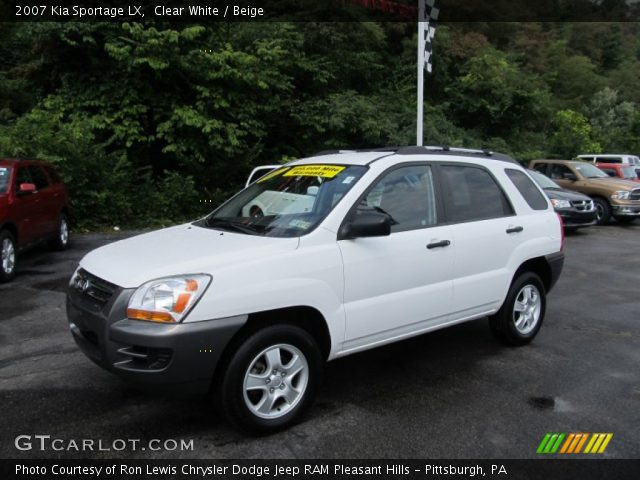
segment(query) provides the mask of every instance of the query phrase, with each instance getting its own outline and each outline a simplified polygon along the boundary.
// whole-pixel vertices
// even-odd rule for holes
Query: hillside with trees
[[[194,25],[155,22],[144,24],[92,23],[5,23],[0,30],[0,156],[40,157],[57,164],[70,188],[79,225],[90,228],[110,225],[141,226],[177,221],[203,213],[239,187],[252,167],[307,155],[325,149],[415,144],[416,52],[416,23],[313,23],[221,23]],[[544,157],[566,158],[592,151],[640,153],[640,25],[635,23],[456,23],[440,25],[435,42],[434,74],[425,78],[425,143],[488,148],[512,154],[521,161]]]

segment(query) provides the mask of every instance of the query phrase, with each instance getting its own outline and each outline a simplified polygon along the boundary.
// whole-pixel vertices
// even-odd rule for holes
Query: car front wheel
[[[5,230],[0,232],[0,282],[6,282],[10,280],[14,277],[16,272],[17,250],[15,239],[11,233]]]
[[[314,398],[322,371],[323,361],[317,343],[307,331],[293,325],[281,324],[263,328],[248,336],[232,353],[223,371],[218,393],[222,408],[229,419],[242,428],[255,431],[266,432],[282,429],[294,423],[310,405]]]
[[[525,272],[517,277],[512,284],[503,305],[499,311],[489,319],[491,329],[498,339],[509,345],[516,346],[527,344],[536,336],[542,324],[546,308],[546,299],[544,286],[538,275],[532,272]]]
[[[605,225],[609,223],[611,216],[611,208],[608,202],[601,198],[595,198],[594,202],[596,209],[596,220],[598,225]]]

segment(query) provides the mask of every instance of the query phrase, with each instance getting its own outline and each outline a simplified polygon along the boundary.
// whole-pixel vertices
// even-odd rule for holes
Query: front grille
[[[571,205],[579,211],[588,212],[590,212],[594,210],[594,204],[592,200],[578,200],[576,201],[571,201]]]
[[[87,297],[95,303],[104,306],[110,299],[118,287],[91,274],[83,269],[79,269],[72,281],[71,287],[79,291],[83,295]]]
[[[629,200],[640,200],[640,189],[634,189],[630,194]]]

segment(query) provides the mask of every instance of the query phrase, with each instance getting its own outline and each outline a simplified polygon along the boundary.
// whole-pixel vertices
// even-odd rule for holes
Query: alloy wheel
[[[69,229],[67,221],[64,217],[60,220],[59,235],[59,239],[62,246],[66,245],[68,241],[69,235]]]
[[[10,238],[4,238],[2,242],[0,253],[1,263],[2,269],[5,274],[11,274],[15,267],[15,247],[13,243]]]
[[[304,396],[309,381],[309,365],[303,353],[297,348],[288,344],[278,344],[269,347],[260,352],[251,362],[245,374],[243,389],[245,404],[254,415],[267,419],[275,419],[283,416],[299,403]]]
[[[527,283],[520,291],[516,297],[513,309],[513,320],[517,331],[521,334],[526,335],[534,330],[540,319],[542,303],[540,292],[536,286]]]

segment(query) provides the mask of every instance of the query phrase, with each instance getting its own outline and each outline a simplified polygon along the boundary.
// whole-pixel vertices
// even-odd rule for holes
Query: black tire
[[[539,331],[543,322],[546,309],[546,298],[544,286],[539,276],[532,272],[524,272],[513,281],[505,301],[500,310],[489,319],[489,324],[492,331],[497,338],[504,343],[511,346],[518,346],[530,343]],[[537,309],[533,309],[534,302],[530,303],[532,307],[530,321],[523,321],[518,329],[516,322],[525,319],[523,314],[516,310],[516,300],[520,302],[520,309],[524,303],[521,301],[526,291],[536,292],[539,299],[539,305]]]
[[[8,230],[2,230],[0,233],[0,283],[8,282],[14,278],[16,273],[17,259],[17,245],[14,236]],[[12,261],[7,257],[7,253],[11,255]]]
[[[608,224],[611,218],[611,207],[608,202],[604,199],[600,198],[593,198],[596,209],[597,215],[597,225],[604,225]]]
[[[321,377],[324,363],[319,347],[311,335],[303,329],[290,324],[278,324],[263,328],[248,335],[228,356],[222,367],[216,387],[216,394],[222,410],[230,421],[241,428],[250,431],[264,433],[276,431],[288,427],[297,421],[313,402]],[[291,364],[293,356],[289,356],[293,347],[305,358],[307,368],[302,370],[290,379],[287,375],[294,369],[287,371],[287,365]],[[265,415],[273,417],[263,417],[251,408],[250,404],[257,409],[264,398],[265,403],[277,396],[277,400]],[[260,355],[266,351],[273,352],[277,347],[280,352],[281,366],[276,365],[274,370],[269,364],[266,355]],[[256,382],[260,382],[259,387],[245,394],[245,376],[254,371]],[[288,403],[283,397],[288,393],[293,397],[298,390],[297,400]],[[291,388],[292,384],[299,390]],[[264,378],[265,386],[261,383]]]
[[[624,216],[626,217],[614,217],[617,222],[621,224],[628,224],[634,222],[636,218],[634,217],[628,217]]]
[[[70,238],[69,231],[70,233],[68,216],[64,213],[61,213],[60,218],[59,216],[55,237],[52,238],[49,243],[50,248],[54,250],[64,250],[68,247]],[[66,235],[63,235],[63,228],[66,232]]]

